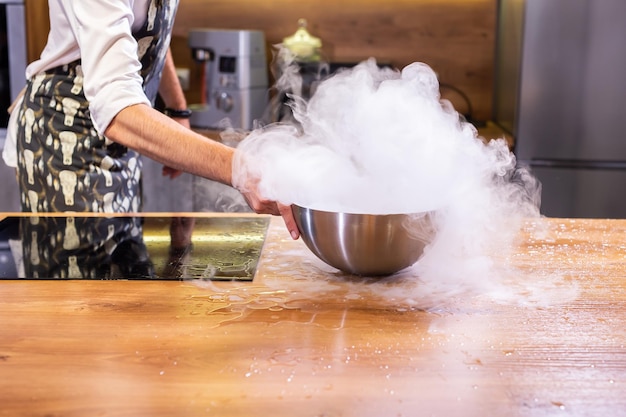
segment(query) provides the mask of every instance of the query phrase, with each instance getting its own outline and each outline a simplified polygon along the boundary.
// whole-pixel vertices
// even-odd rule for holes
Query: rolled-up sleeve
[[[70,23],[80,49],[82,65],[84,93],[90,104],[91,117],[97,131],[102,134],[118,112],[129,106],[141,103],[151,105],[144,92],[140,74],[141,64],[138,58],[137,45],[131,30],[134,20],[131,0],[64,0],[65,7],[72,10],[73,19]]]

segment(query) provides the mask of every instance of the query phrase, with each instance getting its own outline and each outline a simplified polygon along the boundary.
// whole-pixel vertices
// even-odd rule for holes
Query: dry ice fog
[[[413,63],[400,70],[379,67],[371,58],[352,68],[339,71],[319,84],[309,102],[295,96],[291,104],[296,123],[277,123],[258,128],[239,144],[233,171],[234,183],[240,187],[251,176],[260,178],[260,192],[269,199],[327,211],[376,214],[432,212],[436,234],[424,255],[413,267],[422,281],[436,280],[440,283],[467,279],[472,276],[488,277],[494,258],[507,251],[518,232],[522,219],[539,215],[539,184],[529,173],[516,167],[516,162],[504,139],[485,142],[470,123],[463,121],[450,102],[442,100],[436,74],[427,64]],[[288,85],[299,80],[280,79],[277,85]],[[293,77],[293,71],[283,71],[283,77]]]

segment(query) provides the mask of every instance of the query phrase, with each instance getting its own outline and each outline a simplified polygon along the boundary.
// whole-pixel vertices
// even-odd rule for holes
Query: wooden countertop
[[[273,218],[257,275],[253,282],[73,281],[0,281],[0,416],[360,416],[626,416],[626,220],[584,220],[546,219],[547,232],[539,237],[530,232],[539,226],[530,222],[521,234],[519,250],[511,259],[514,269],[534,288],[507,300],[478,292],[464,293],[433,303],[427,284],[408,274],[373,281],[342,276],[313,257],[301,241],[291,241],[279,218]]]

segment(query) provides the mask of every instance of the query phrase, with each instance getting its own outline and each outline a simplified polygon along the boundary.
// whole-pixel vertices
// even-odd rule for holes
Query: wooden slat
[[[46,43],[49,29],[50,28],[48,12],[47,2],[43,0],[25,0],[26,23],[27,31],[27,56],[28,62],[32,62],[38,58]]]

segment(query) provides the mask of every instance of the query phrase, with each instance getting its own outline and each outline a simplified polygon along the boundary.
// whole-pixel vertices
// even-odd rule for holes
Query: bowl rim
[[[408,212],[381,213],[350,212],[334,211],[319,209],[312,208],[303,206],[296,203],[292,203],[291,206],[301,210],[305,210],[336,215],[363,216],[375,216],[379,217],[388,216],[424,216],[432,214],[434,211]]]

